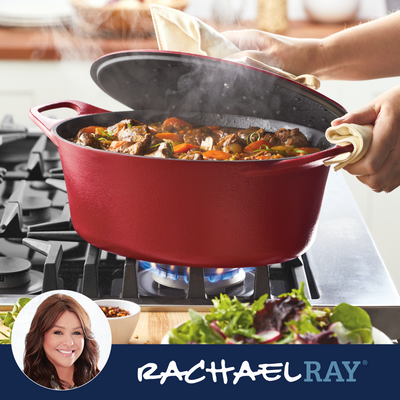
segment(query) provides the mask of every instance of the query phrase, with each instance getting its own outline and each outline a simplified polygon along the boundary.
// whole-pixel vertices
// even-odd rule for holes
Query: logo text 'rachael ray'
[[[219,382],[236,384],[242,379],[254,381],[257,379],[263,379],[268,382],[272,382],[283,379],[289,382],[295,382],[301,379],[305,382],[356,382],[355,373],[361,361],[333,361],[322,363],[315,361],[304,361],[302,371],[292,371],[289,362],[281,363],[272,363],[258,364],[256,369],[252,369],[248,361],[243,361],[238,371],[232,366],[227,366],[225,360],[222,359],[218,368],[215,362],[211,362],[209,367],[206,367],[206,362],[202,360],[187,371],[180,371],[175,361],[170,361],[166,370],[162,372],[158,372],[158,366],[154,363],[148,363],[138,369],[137,376],[139,382],[150,380],[158,380],[161,385],[165,383],[167,379],[174,379],[191,384],[195,384],[210,378],[215,383]]]

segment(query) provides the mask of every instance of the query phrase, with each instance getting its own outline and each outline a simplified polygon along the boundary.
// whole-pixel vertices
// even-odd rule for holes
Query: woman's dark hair
[[[99,351],[99,347],[92,334],[90,318],[84,309],[76,300],[69,296],[62,294],[55,294],[45,299],[39,306],[32,321],[25,343],[24,372],[29,378],[44,387],[52,388],[51,379],[55,381],[61,389],[68,388],[66,382],[61,381],[54,366],[48,359],[43,348],[44,335],[51,329],[62,314],[67,311],[74,313],[80,321],[83,330],[84,338],[84,348],[82,353],[76,361],[74,365],[75,369],[73,378],[75,386],[80,386],[88,382],[100,372],[98,367]]]

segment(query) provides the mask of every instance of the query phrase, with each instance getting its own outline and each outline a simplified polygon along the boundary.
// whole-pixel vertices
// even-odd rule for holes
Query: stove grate
[[[204,281],[205,269],[201,268],[190,268],[187,289],[163,289],[152,293],[143,283],[143,274],[147,273],[148,278],[152,276],[150,271],[141,269],[139,261],[127,258],[118,261],[116,255],[112,277],[106,273],[105,268],[102,264],[102,250],[88,244],[85,258],[80,268],[80,276],[76,290],[93,299],[102,298],[120,298],[130,300],[142,305],[156,304],[167,305],[208,305],[215,296],[207,294]],[[300,258],[283,263],[248,269],[245,280],[247,287],[243,282],[232,288],[228,287],[224,291],[229,295],[233,295],[242,301],[251,301],[266,293],[272,297],[276,297],[295,288],[299,288],[301,282],[305,283],[306,295],[310,298],[318,298],[319,296],[314,280],[305,255]],[[22,242],[28,247],[45,255],[43,291],[63,289],[63,279],[60,279],[60,271],[63,255],[62,245],[53,242],[54,238],[50,232],[45,232],[50,242],[42,240],[44,232],[33,231]],[[62,236],[62,240],[69,238],[75,240],[79,237],[75,231],[67,231]],[[105,280],[111,282],[108,290],[104,290],[101,280],[102,275],[106,275]],[[60,239],[61,232],[54,232],[56,239]],[[119,269],[115,266],[120,263]],[[118,269],[120,274],[115,274]]]

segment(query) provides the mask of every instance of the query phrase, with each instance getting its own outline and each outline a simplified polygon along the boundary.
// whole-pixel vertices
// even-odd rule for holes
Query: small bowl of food
[[[130,301],[118,299],[104,299],[94,301],[103,311],[110,325],[112,337],[112,344],[128,344],[134,332],[138,322],[141,310],[139,305]]]

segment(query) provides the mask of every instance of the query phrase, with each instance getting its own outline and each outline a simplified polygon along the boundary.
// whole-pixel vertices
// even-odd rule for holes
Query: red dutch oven
[[[223,60],[181,53],[153,51],[115,52],[100,58],[92,65],[91,76],[104,91],[133,110],[112,113],[79,101],[63,101],[36,107],[30,110],[30,117],[58,148],[64,173],[73,227],[84,240],[101,249],[129,258],[183,266],[223,268],[259,266],[291,260],[304,253],[313,244],[329,169],[322,162],[340,153],[351,151],[352,146],[342,147],[330,145],[324,134],[331,120],[346,113],[341,106],[313,90],[275,74]],[[323,149],[320,153],[280,160],[234,161],[205,161],[161,159],[112,153],[77,145],[70,141],[81,128],[92,125],[109,126],[128,117],[144,122],[156,122],[172,116],[200,125],[221,125],[244,128],[257,126],[271,132],[283,127],[299,127],[313,145]],[[60,122],[44,116],[42,112],[63,107],[77,110],[77,116]]]

